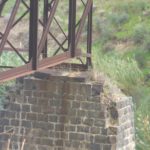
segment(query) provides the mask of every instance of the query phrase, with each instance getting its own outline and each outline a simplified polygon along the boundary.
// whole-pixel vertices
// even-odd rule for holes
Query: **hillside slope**
[[[133,97],[135,109],[136,134],[137,144],[137,150],[150,150],[150,87],[150,26],[150,0],[127,0],[121,1],[117,0],[99,1],[101,2],[95,0],[94,26],[94,37],[93,42],[94,58],[95,70],[99,70],[103,72],[113,80],[121,88],[123,92]]]

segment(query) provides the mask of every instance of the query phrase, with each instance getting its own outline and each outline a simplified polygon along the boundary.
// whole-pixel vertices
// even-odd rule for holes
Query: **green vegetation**
[[[137,145],[137,150],[150,150],[150,86],[150,24],[150,0],[109,0],[105,1],[101,0],[94,0],[95,9],[94,10],[94,19],[93,23],[94,27],[93,32],[94,32],[93,41],[93,55],[94,69],[101,71],[111,78],[120,88],[124,93],[133,97],[135,112],[136,133]],[[63,22],[67,25],[67,20],[66,16],[61,13],[61,11],[65,5],[61,5],[59,10],[57,14],[59,17],[59,21]],[[9,10],[11,5],[7,5],[5,12],[6,14],[8,9]],[[0,95],[4,90],[3,86],[1,86],[0,91]],[[2,58],[8,58],[7,54]],[[79,15],[81,15],[81,11],[78,11]],[[13,3],[13,0],[9,2]],[[16,61],[13,62],[19,62],[18,60]]]
[[[95,22],[95,26],[94,30],[96,35],[96,39],[94,40],[94,44],[93,48],[94,52],[94,63],[95,69],[103,72],[113,80],[122,90],[125,93],[132,96],[134,101],[135,111],[136,134],[137,146],[137,150],[150,150],[150,87],[150,37],[149,39],[150,31],[150,5],[149,0],[135,0],[129,1],[109,0],[104,2],[102,7],[100,11],[95,11],[94,22]]]

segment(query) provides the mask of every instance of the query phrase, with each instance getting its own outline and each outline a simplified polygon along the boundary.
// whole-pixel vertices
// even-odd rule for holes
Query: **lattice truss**
[[[79,63],[86,67],[91,66],[91,54],[92,32],[92,0],[2,0],[0,6],[0,68],[0,82],[1,82],[23,76],[34,72],[40,70],[54,66],[67,61],[71,59],[70,63]],[[71,58],[77,58],[73,60]]]

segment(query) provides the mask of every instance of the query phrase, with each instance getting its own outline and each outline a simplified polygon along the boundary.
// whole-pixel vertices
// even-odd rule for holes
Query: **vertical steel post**
[[[86,63],[87,69],[90,65],[91,68],[92,64],[91,54],[92,52],[92,15],[93,7],[93,3],[92,3],[89,14],[88,15],[88,19],[87,34],[87,55],[88,53]]]
[[[48,0],[44,0],[44,4],[43,17],[43,22],[44,26],[43,31],[44,31],[47,24],[48,18],[48,10],[49,12],[48,8],[49,4]],[[44,48],[42,54],[43,52],[43,58],[46,58],[47,56],[47,40],[46,40]]]
[[[71,52],[71,57],[74,57],[75,55],[75,51],[76,47],[75,42],[76,37],[75,39],[76,33],[76,0],[69,0],[69,33],[68,38],[69,36],[68,41],[68,45],[69,49]]]
[[[30,0],[30,18],[29,33],[29,60],[32,61],[32,69],[35,70],[37,69],[37,51],[38,35],[38,1],[40,0]]]

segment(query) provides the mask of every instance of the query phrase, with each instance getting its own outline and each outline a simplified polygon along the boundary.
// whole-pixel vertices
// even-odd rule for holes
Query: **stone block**
[[[100,144],[92,143],[91,144],[87,144],[87,150],[103,150]]]
[[[32,92],[31,90],[24,90],[23,92],[24,98],[29,97],[31,97],[33,93]]]
[[[79,147],[81,147],[81,141],[72,141],[71,146],[72,148],[77,149],[83,149]]]
[[[26,119],[30,121],[36,121],[37,119],[37,114],[35,113],[27,113],[26,115]]]
[[[85,141],[88,143],[94,143],[95,135],[93,134],[85,134]]]
[[[80,101],[73,101],[72,104],[72,108],[77,109],[81,108],[80,107]]]
[[[90,127],[86,126],[77,126],[77,132],[89,133]]]
[[[71,100],[75,100],[74,99],[78,101],[87,101],[87,98],[89,98],[85,95],[74,95],[76,96],[71,96]],[[69,99],[69,98],[68,97],[68,99]]]
[[[99,104],[94,103],[84,102],[82,102],[81,107],[82,109],[87,110],[95,110],[98,105]]]
[[[85,99],[86,98],[93,96],[92,95],[92,86],[89,82],[89,84],[82,83],[79,89],[78,93],[79,95],[83,95]]]
[[[69,140],[72,140],[83,141],[85,138],[84,134],[76,133],[69,133]]]
[[[78,109],[77,112],[77,116],[84,117],[86,117],[87,111],[86,110],[82,110]]]
[[[117,127],[109,127],[107,130],[108,135],[117,135],[118,129]]]
[[[32,105],[31,108],[31,112],[37,113],[41,113],[42,109],[42,107],[37,105]]]
[[[53,106],[57,107],[61,107],[62,105],[62,100],[60,99],[53,99],[49,101],[49,105],[53,107]]]
[[[117,143],[117,137],[113,135],[110,135],[109,138],[110,143],[113,144]]]
[[[0,134],[0,141],[4,142],[8,141],[9,137],[9,135],[7,134]]]
[[[104,136],[108,135],[107,132],[107,128],[100,128],[100,131],[101,135],[106,135]]]
[[[53,130],[52,130],[50,131],[49,132],[49,137],[52,138],[57,139],[61,137],[61,132],[57,132]]]
[[[13,103],[9,104],[10,108],[9,109],[10,111],[19,112],[21,111],[21,105],[20,104]]]
[[[70,131],[68,132],[72,131],[70,132],[75,132],[76,126],[70,125],[66,125],[65,127],[65,131],[67,132]]]
[[[49,104],[49,99],[45,98],[38,98],[37,101],[37,105],[42,106],[48,106]]]
[[[46,98],[52,98],[54,93],[51,92],[53,91],[50,91],[46,92],[48,91],[43,91],[41,95],[41,97]]]
[[[39,90],[33,91],[32,89],[32,97],[35,98],[40,98],[43,96],[42,92],[44,91],[37,91]]]
[[[91,92],[92,96],[100,96],[100,94],[103,90],[103,85],[101,84],[93,84],[91,89],[92,93]]]
[[[65,140],[64,143],[65,147],[71,147],[72,142],[69,140]]]
[[[69,134],[65,131],[63,132],[61,132],[60,137],[60,138],[64,140],[65,139],[69,139]]]
[[[103,145],[103,150],[111,150],[112,146],[111,144],[105,144],[107,145]]]
[[[101,99],[100,100],[100,96],[93,96],[95,97],[91,96],[89,97],[87,97],[87,101],[97,103],[97,104],[100,103]]]
[[[61,114],[61,110],[63,109],[57,108],[56,110],[56,107],[52,107],[45,105],[46,106],[41,106],[41,108],[40,109],[42,114],[53,114],[51,113],[56,114]]]
[[[106,123],[106,120],[104,119],[95,119],[94,122],[94,126],[99,127],[105,127]]]
[[[10,121],[10,125],[13,126],[18,126],[22,123],[18,120],[13,119],[13,120]]]
[[[68,113],[68,116],[77,117],[77,109],[71,108],[73,109],[68,109],[70,110],[66,109],[66,116]]]
[[[96,111],[92,110],[94,111],[88,111],[87,113],[87,117],[90,118],[101,119],[105,119],[106,113],[102,111],[98,111],[94,110]]]
[[[36,145],[26,143],[24,146],[24,150],[37,150]]]
[[[100,128],[98,127],[91,127],[90,129],[90,133],[93,134],[100,134]]]
[[[84,125],[93,126],[94,120],[92,119],[85,118],[83,121],[83,123]]]
[[[12,118],[12,119],[16,117],[16,112],[12,112],[5,110],[1,111],[0,112],[0,116],[1,120],[3,118]]]
[[[48,121],[51,122],[57,122],[58,120],[58,116],[56,115],[49,115],[48,117]]]
[[[5,115],[7,111],[5,111],[1,110],[0,113],[0,117],[1,119],[6,117],[5,116]]]
[[[31,110],[31,106],[29,105],[22,105],[22,110],[20,111],[26,112],[30,112]]]
[[[55,145],[63,147],[63,140],[61,139],[59,139],[55,141]]]
[[[21,120],[19,119],[21,119],[25,120],[26,118],[26,112],[18,112],[20,113],[16,113],[16,115],[15,119]]]
[[[40,121],[44,122],[48,122],[48,115],[46,114],[37,114],[37,120]]]
[[[105,144],[109,144],[110,141],[108,136],[102,135],[96,135],[95,138],[95,143]]]
[[[55,131],[64,131],[64,124],[55,124]]]
[[[0,132],[1,134],[4,130],[4,127],[0,125]]]
[[[34,138],[35,137],[45,138],[49,136],[49,132],[45,131],[47,130],[37,129],[32,129],[30,132]]]
[[[31,128],[32,126],[32,122],[30,121],[22,120],[22,126],[26,128]]]
[[[32,123],[33,127],[33,128],[37,128],[45,130],[53,130],[54,129],[54,125],[52,123],[42,122],[35,121]]]
[[[3,118],[1,119],[0,120],[0,125],[3,126],[9,125],[10,121],[9,123],[9,119],[5,119]]]
[[[40,142],[40,146],[41,145],[54,146],[54,140],[53,139],[43,138],[42,138]]]
[[[66,123],[64,124],[69,123],[69,117],[65,116],[61,116],[58,118],[58,122],[62,123]]]
[[[35,97],[28,97],[28,103],[30,104],[37,105],[37,98]]]
[[[70,123],[72,124],[76,124],[80,125],[81,123],[81,118],[77,117],[73,117],[71,118],[70,119]]]

